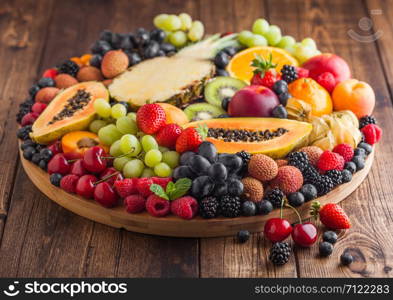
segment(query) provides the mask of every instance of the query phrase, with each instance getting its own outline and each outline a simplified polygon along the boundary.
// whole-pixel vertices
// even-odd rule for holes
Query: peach
[[[156,103],[159,105],[164,109],[166,116],[166,122],[167,124],[171,124],[173,123],[182,126],[189,122],[188,118],[184,111],[177,107],[173,105],[166,103]]]
[[[360,118],[366,115],[371,115],[373,111],[375,104],[375,95],[373,90],[371,86],[365,82],[360,81],[355,79],[348,79],[338,84],[335,88],[332,94],[334,109],[335,111],[346,110],[350,110],[359,118]]]
[[[309,76],[315,80],[317,80],[318,76],[323,73],[328,72],[334,76],[336,83],[340,83],[340,82],[351,78],[351,73],[350,69],[348,65],[344,59],[334,54],[324,53],[313,57],[306,61],[302,66],[304,68],[309,70]]]

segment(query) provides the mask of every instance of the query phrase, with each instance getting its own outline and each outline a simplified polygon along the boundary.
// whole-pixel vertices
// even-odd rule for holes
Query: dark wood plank
[[[347,31],[352,28],[356,30],[359,19],[366,14],[365,8],[360,1],[330,1],[328,6],[325,1],[269,1],[270,20],[280,24],[299,39],[306,36],[310,36],[315,39],[323,52],[334,52],[347,60],[353,72],[353,77],[370,83],[376,92],[377,102],[375,113],[381,125],[385,129],[382,143],[378,145],[373,168],[367,179],[359,188],[341,204],[352,220],[353,227],[345,233],[335,247],[335,251],[330,259],[318,259],[318,250],[316,246],[309,249],[296,249],[299,268],[299,276],[304,277],[377,277],[392,276],[390,263],[392,258],[393,239],[390,233],[393,227],[392,213],[393,205],[390,199],[393,190],[389,180],[392,175],[391,165],[385,163],[392,155],[392,148],[389,146],[393,137],[391,131],[385,130],[393,126],[391,118],[393,111],[386,83],[376,47],[374,43],[360,43],[352,39],[347,35]],[[356,262],[349,268],[338,267],[339,257],[345,251],[350,251],[356,256]],[[293,12],[300,12],[294,19]],[[285,11],[279,7],[286,7]]]

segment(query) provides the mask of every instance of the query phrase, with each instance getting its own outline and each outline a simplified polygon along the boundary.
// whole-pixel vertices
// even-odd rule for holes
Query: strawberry
[[[252,62],[252,66],[255,67],[254,71],[254,74],[251,80],[251,84],[254,85],[261,85],[269,88],[272,89],[275,82],[281,79],[281,75],[274,69],[277,65],[272,63],[272,55],[270,55],[269,60],[264,60],[261,56],[257,56]]]
[[[162,217],[167,215],[170,211],[170,203],[169,201],[158,196],[154,194],[152,194],[147,198],[146,205],[146,209],[150,215],[157,217]]]
[[[209,129],[205,126],[206,127],[199,126],[201,127],[195,128],[191,127],[186,129],[181,133],[176,142],[176,151],[180,153],[182,153],[188,151],[194,151],[203,141],[207,135],[207,130]]]
[[[382,134],[382,130],[378,125],[374,124],[368,124],[361,129],[361,132],[364,134],[366,143],[373,145],[378,142],[381,138]]]
[[[136,116],[138,128],[147,134],[153,134],[160,130],[166,123],[166,117],[164,109],[160,105],[156,104],[144,104],[137,112],[137,116]]]
[[[319,170],[323,173],[330,170],[343,170],[345,161],[343,157],[337,153],[331,152],[333,151],[325,150],[321,155],[317,163],[317,166]]]
[[[334,147],[333,152],[337,153],[343,157],[345,162],[347,162],[351,161],[354,155],[354,150],[351,145],[344,143],[343,143]]]
[[[138,179],[136,178],[127,178],[125,179],[116,181],[114,184],[114,187],[117,193],[121,198],[125,198],[133,194],[137,194],[138,192],[137,187],[137,183]]]
[[[150,186],[153,184],[153,180],[151,178],[145,177],[147,178],[141,178],[137,180],[137,184],[136,186],[138,193],[144,197],[147,197],[154,193],[150,190]]]
[[[316,201],[312,203],[311,214],[315,219],[319,214],[320,221],[327,227],[331,229],[347,229],[351,227],[350,221],[348,217],[342,208],[338,205],[334,203],[330,203],[326,204],[321,208],[320,202]]]
[[[168,124],[159,130],[155,137],[158,144],[161,146],[167,147],[171,149],[174,149],[176,145],[176,141],[177,139],[180,135],[182,131],[181,127],[179,125],[175,124]]]
[[[159,185],[164,189],[166,189],[166,188],[168,184],[168,183],[172,181],[172,178],[170,177],[164,177],[166,178],[158,177],[151,177],[152,180],[154,184],[158,184]]]
[[[336,81],[334,76],[332,73],[328,72],[324,72],[318,76],[316,81],[330,93],[332,93],[336,85]]]
[[[190,196],[186,196],[177,199],[171,202],[171,212],[175,215],[180,217],[184,219],[191,219],[197,214],[198,208],[198,203],[196,199]]]
[[[76,187],[79,177],[79,176],[72,174],[70,174],[63,177],[60,182],[60,187],[65,191],[69,193],[75,193]]]
[[[140,195],[129,195],[124,199],[124,203],[126,207],[126,211],[129,213],[139,213],[145,210],[146,206],[146,199]]]

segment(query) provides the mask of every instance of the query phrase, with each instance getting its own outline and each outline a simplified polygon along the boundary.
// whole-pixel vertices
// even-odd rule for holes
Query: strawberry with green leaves
[[[351,226],[349,218],[344,211],[341,206],[334,203],[328,203],[321,207],[321,204],[317,201],[313,201],[311,208],[311,215],[317,220],[319,214],[320,221],[328,228],[333,229],[349,229]]]
[[[183,131],[177,139],[176,142],[176,150],[178,153],[182,153],[188,151],[195,151],[197,148],[203,141],[206,137],[207,136],[208,128],[207,126],[198,126],[197,128],[191,127],[188,128]]]
[[[281,76],[276,70],[277,65],[272,62],[272,55],[270,54],[268,61],[258,55],[252,62],[251,66],[255,67],[253,76],[251,80],[251,85],[261,85],[272,89],[275,82],[281,79]]]

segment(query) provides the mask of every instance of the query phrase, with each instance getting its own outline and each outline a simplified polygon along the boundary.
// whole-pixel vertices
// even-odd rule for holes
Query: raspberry
[[[126,207],[126,211],[129,213],[139,213],[145,210],[146,206],[146,199],[140,195],[130,195],[125,198],[124,201]]]
[[[324,72],[318,76],[316,81],[322,86],[330,93],[332,92],[336,85],[335,77],[334,77],[332,73],[328,72]]]
[[[166,187],[169,182],[173,180],[172,179],[171,177],[164,177],[166,178],[158,177],[151,177],[151,181],[152,180],[154,184],[158,184],[159,185],[165,190],[166,190]]]
[[[32,125],[35,121],[38,118],[39,114],[35,112],[30,112],[23,116],[22,120],[21,121],[21,126],[23,127],[28,125]]]
[[[296,71],[297,73],[298,79],[301,78],[305,78],[309,77],[309,70],[304,68],[298,67],[296,67]]]
[[[75,193],[77,183],[79,179],[79,176],[72,174],[70,174],[63,177],[60,182],[60,187],[65,191],[69,193]]]
[[[155,194],[151,194],[147,199],[146,204],[146,209],[150,215],[157,217],[162,217],[167,215],[170,211],[170,203],[168,200],[161,198]]]
[[[198,203],[196,199],[190,196],[185,196],[172,201],[171,206],[171,212],[175,215],[180,217],[184,219],[192,219],[196,214],[198,210]]]
[[[114,187],[116,191],[121,198],[125,198],[130,195],[138,193],[137,186],[137,180],[136,178],[130,179],[132,178],[127,178],[125,179],[116,181],[114,184]]]
[[[373,124],[369,124],[367,125],[361,129],[361,131],[364,135],[366,143],[373,145],[378,142],[381,138],[382,134],[382,129],[377,125]],[[23,123],[23,118],[22,121]]]
[[[340,144],[334,147],[333,152],[337,153],[343,157],[345,162],[347,162],[351,161],[354,155],[354,149],[348,144],[342,143],[344,144]]]
[[[32,112],[39,114],[40,114],[44,111],[47,106],[47,104],[39,102],[36,102],[32,107]]]
[[[323,173],[329,170],[343,170],[345,161],[344,162],[344,158],[340,155],[331,151],[327,150],[323,152],[318,161],[317,166]]]
[[[154,183],[152,179],[150,178],[141,178],[137,180],[137,190],[141,196],[142,195],[144,197],[148,197],[154,193],[151,191],[150,190],[150,186]]]

